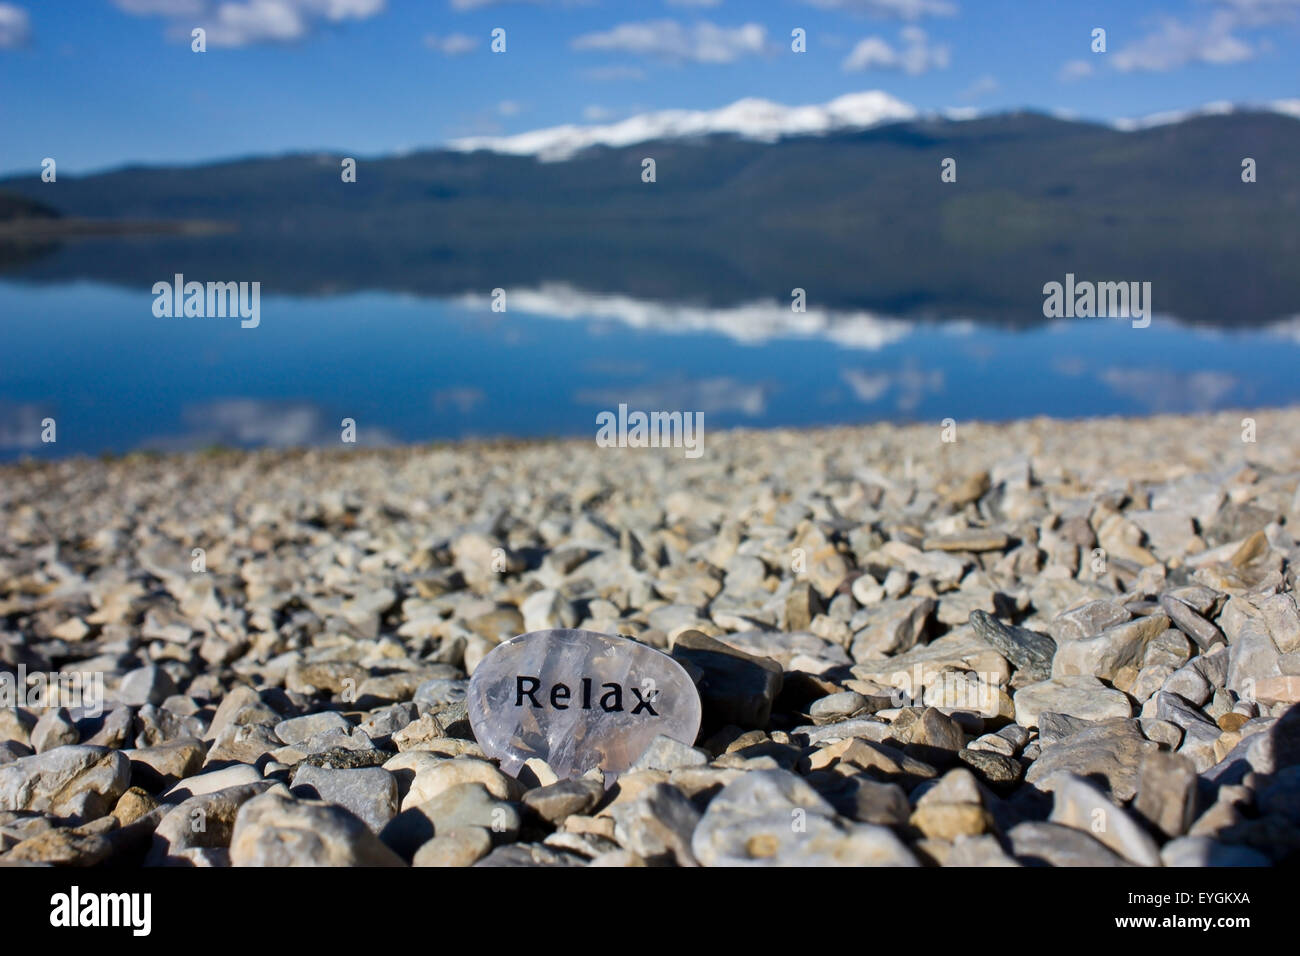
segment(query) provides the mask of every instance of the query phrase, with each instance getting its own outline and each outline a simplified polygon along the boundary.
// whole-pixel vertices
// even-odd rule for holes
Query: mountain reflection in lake
[[[1148,329],[1117,319],[1085,319],[1014,328],[964,321],[915,321],[858,311],[820,309],[811,300],[803,313],[776,299],[712,307],[588,293],[564,283],[506,290],[507,312],[493,312],[488,292],[434,300],[387,292],[298,299],[263,289],[259,327],[242,329],[238,318],[155,318],[149,289],[76,282],[36,285],[0,282],[6,348],[0,351],[0,458],[199,448],[338,444],[343,418],[355,419],[359,445],[501,436],[594,436],[596,413],[626,403],[633,409],[702,411],[706,429],[830,425],[884,420],[927,421],[1199,411],[1300,401],[1300,381],[1292,374],[1300,355],[1300,320],[1235,331],[1187,325],[1158,312]],[[42,420],[57,422],[57,444],[41,443]]]

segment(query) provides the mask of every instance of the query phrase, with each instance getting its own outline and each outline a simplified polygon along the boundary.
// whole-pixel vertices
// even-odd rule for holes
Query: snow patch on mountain
[[[887,123],[938,117],[952,121],[968,121],[995,114],[972,107],[956,107],[924,113],[882,90],[846,94],[824,104],[788,106],[760,98],[746,98],[715,110],[672,109],[639,114],[614,123],[590,125],[569,124],[505,136],[485,136],[456,139],[447,148],[464,152],[481,150],[512,155],[531,155],[548,162],[566,160],[593,146],[622,147],[648,141],[726,134],[762,142],[774,142],[786,136],[822,135],[837,131],[863,129]],[[1195,117],[1230,114],[1239,111],[1272,111],[1300,119],[1300,99],[1285,99],[1257,105],[1235,105],[1227,101],[1210,102],[1196,109],[1163,111],[1142,117],[1114,119],[1111,127],[1126,132],[1179,123]],[[1063,119],[1079,119],[1072,111],[1055,111],[1051,114]]]
[[[485,150],[514,155],[534,155],[544,161],[564,160],[591,146],[621,147],[654,140],[724,134],[768,143],[791,135],[817,135],[839,130],[868,128],[882,123],[915,119],[919,114],[914,107],[884,92],[877,90],[848,94],[821,105],[788,106],[758,98],[746,98],[715,110],[664,110],[637,115],[615,123],[599,125],[563,125],[510,136],[465,138],[453,141],[449,147],[461,151]]]

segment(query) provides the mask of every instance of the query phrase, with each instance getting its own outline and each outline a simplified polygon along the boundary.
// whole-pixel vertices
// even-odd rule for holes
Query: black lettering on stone
[[[540,707],[541,705],[537,700],[534,695],[541,683],[539,678],[527,676],[517,676],[517,693],[516,706],[522,706],[524,696],[528,697],[533,707]],[[531,686],[525,689],[525,681],[531,682]]]
[[[638,702],[631,712],[633,716],[645,709],[650,715],[659,716],[651,705],[656,693],[652,692],[650,699],[643,698],[640,690],[636,688],[631,688],[632,693]]]
[[[614,688],[602,696],[600,702],[602,709],[606,712],[617,712],[623,710],[622,699],[622,687],[616,683],[606,683],[601,686],[608,688]],[[612,705],[606,702],[612,697],[614,702]]]
[[[562,683],[558,683],[552,687],[550,695],[550,702],[553,709],[560,710],[564,710],[568,709],[568,703],[560,703],[563,701],[568,701],[570,694],[570,690],[568,686]]]

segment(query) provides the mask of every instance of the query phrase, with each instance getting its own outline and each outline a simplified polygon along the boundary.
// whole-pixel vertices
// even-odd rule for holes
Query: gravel
[[[965,424],[956,443],[928,425],[715,434],[701,459],[580,442],[498,443],[339,452],[264,452],[25,463],[0,468],[0,765],[0,864],[559,866],[587,865],[1194,866],[1295,864],[1300,858],[1300,617],[1295,595],[1300,517],[1300,411],[1254,411],[1258,443],[1241,443],[1240,415]],[[557,781],[553,768],[532,760],[515,780],[482,754],[466,719],[467,679],[496,644],[527,629],[564,626],[626,636],[674,656],[695,680],[704,709],[699,740],[657,740],[628,774]],[[102,676],[102,701],[14,699],[17,673]]]

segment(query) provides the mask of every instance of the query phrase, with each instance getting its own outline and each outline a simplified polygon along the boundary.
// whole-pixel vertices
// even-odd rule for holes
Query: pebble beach
[[[11,676],[0,712],[0,864],[168,866],[733,866],[1271,866],[1300,858],[1300,617],[1295,595],[1300,525],[1300,408],[1179,416],[711,432],[698,459],[672,449],[601,448],[592,439],[359,449],[228,451],[0,465],[0,671],[15,675],[96,675],[103,699],[36,706]],[[700,690],[704,725],[693,743],[659,737],[628,774],[560,779],[540,760],[512,778],[480,749],[466,714],[467,679],[501,640],[554,627],[630,637],[681,661]]]

